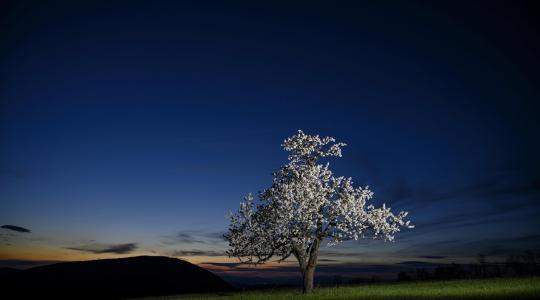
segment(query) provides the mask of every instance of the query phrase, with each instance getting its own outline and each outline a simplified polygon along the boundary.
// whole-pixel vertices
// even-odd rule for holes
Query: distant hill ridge
[[[26,299],[30,297],[35,297],[40,299],[44,297],[79,299],[114,299],[147,296],[154,296],[187,293],[212,292],[224,292],[234,290],[231,286],[221,278],[207,270],[180,259],[158,256],[138,256],[125,258],[70,262],[65,262],[31,268],[23,271],[6,268],[0,271],[0,276],[3,288],[0,296],[7,294],[12,299]]]

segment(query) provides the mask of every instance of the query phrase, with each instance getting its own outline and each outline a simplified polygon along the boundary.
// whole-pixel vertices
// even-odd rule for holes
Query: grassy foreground
[[[356,286],[326,287],[318,288],[313,294],[303,295],[297,290],[291,289],[282,289],[242,292],[220,295],[185,295],[151,298],[144,298],[149,299],[171,300],[176,299],[219,299],[223,300],[246,299],[370,299],[477,299],[540,299],[540,277],[531,277],[527,278],[501,278],[421,282],[399,283],[388,283]]]

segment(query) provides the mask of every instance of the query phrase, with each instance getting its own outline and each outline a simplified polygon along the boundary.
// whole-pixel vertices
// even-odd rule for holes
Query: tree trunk
[[[301,264],[303,279],[303,292],[304,294],[312,292],[314,287],[314,274],[317,263],[319,246],[320,246],[320,239],[316,238],[310,248],[308,254],[307,261],[303,260]]]
[[[310,266],[309,264],[303,271],[303,294],[310,293],[313,291],[314,279],[315,265]]]

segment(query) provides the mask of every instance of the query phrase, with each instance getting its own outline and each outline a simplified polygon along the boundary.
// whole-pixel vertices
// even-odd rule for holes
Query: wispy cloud
[[[473,257],[480,253],[490,256],[507,256],[522,253],[526,250],[540,249],[540,235],[536,234],[511,237],[489,238],[474,240],[446,240],[430,242],[415,243],[401,250],[396,254],[407,255],[426,253],[430,253],[425,255],[420,255],[420,257],[425,258],[444,256],[451,258],[460,257]]]
[[[180,232],[173,235],[165,236],[163,236],[164,240],[162,241],[163,243],[168,245],[183,244],[189,244],[200,243],[204,244],[207,242],[189,233],[184,232]]]
[[[319,260],[318,258],[318,262],[326,263],[327,262],[339,262],[339,260],[333,259],[324,258],[320,258]]]
[[[124,254],[132,252],[138,248],[137,243],[125,243],[123,244],[97,244],[85,245],[77,247],[66,247],[66,249],[87,252],[97,254],[103,254],[107,253],[114,254]]]
[[[526,196],[540,193],[540,178],[526,178],[521,181],[516,179],[511,176],[497,176],[470,183],[467,185],[444,191],[415,190],[414,188],[403,183],[397,184],[393,191],[389,191],[389,195],[394,199],[393,204],[410,208],[413,207],[421,207],[427,205],[433,205],[440,202],[449,200],[458,201],[470,201],[469,198],[490,198],[491,202],[497,206],[500,202],[505,200],[504,196]],[[532,199],[524,198],[523,201],[534,202]]]
[[[162,236],[162,243],[166,245],[191,244],[207,244],[212,245],[219,244],[224,242],[223,236],[224,232],[211,232],[192,230],[194,231],[183,231],[170,235],[166,235]]]
[[[425,255],[423,256],[419,256],[419,258],[428,259],[444,259],[448,257],[449,256],[445,256],[429,255]]]
[[[28,229],[23,227],[12,225],[2,225],[0,228],[1,228],[5,229],[22,233],[29,233],[32,231]]]
[[[222,251],[209,250],[205,250],[196,249],[192,250],[177,250],[173,251],[172,256],[222,256],[226,255],[226,253]]]

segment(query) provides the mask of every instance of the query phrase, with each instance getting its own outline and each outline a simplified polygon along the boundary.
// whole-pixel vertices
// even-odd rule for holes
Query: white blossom
[[[248,195],[240,205],[238,212],[231,215],[231,222],[227,236],[230,248],[226,253],[248,263],[263,263],[275,255],[283,260],[293,255],[297,258],[302,269],[306,268],[314,255],[315,263],[320,242],[326,239],[331,246],[346,240],[355,240],[370,236],[377,239],[394,240],[394,236],[402,228],[414,228],[406,219],[407,212],[393,213],[390,208],[383,204],[379,209],[367,203],[373,198],[373,192],[367,187],[355,187],[351,178],[335,177],[329,167],[329,163],[323,164],[319,162],[322,158],[341,157],[341,150],[346,144],[336,142],[334,138],[309,135],[299,130],[297,134],[286,139],[282,145],[283,149],[289,152],[287,163],[274,172],[272,185],[259,193],[259,201],[255,204],[252,196]]]

